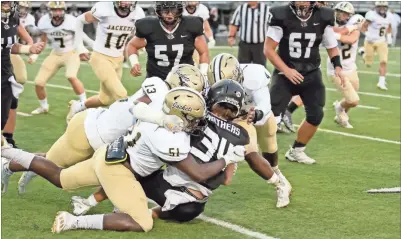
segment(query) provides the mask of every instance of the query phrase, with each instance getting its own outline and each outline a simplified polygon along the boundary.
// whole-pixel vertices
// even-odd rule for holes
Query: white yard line
[[[371,193],[401,193],[401,187],[396,187],[392,188],[387,188],[371,189],[366,191],[366,192]]]
[[[359,91],[358,94],[362,95],[366,95],[370,96],[379,97],[395,99],[401,99],[401,97],[400,96],[396,96],[392,95],[383,94],[368,92],[363,92]],[[334,92],[338,91],[337,89],[333,88],[326,88],[326,90],[331,91],[336,91]]]
[[[364,71],[358,70],[356,71],[360,74],[368,74],[375,75],[379,75],[378,72],[368,71]],[[399,77],[401,77],[401,74],[391,73],[386,73],[386,76]]]
[[[357,108],[361,108],[374,110],[378,110],[381,108],[377,107],[364,105],[358,105]]]
[[[33,115],[27,113],[21,112],[17,112],[17,115],[24,116],[25,117],[29,117]]]
[[[337,131],[325,129],[319,128],[318,131],[323,132],[340,135],[348,137],[363,139],[367,140],[380,142],[392,144],[401,145],[401,143],[400,141],[390,140],[374,137],[367,136],[354,134]],[[294,126],[298,128],[299,126],[300,125],[294,124]]]

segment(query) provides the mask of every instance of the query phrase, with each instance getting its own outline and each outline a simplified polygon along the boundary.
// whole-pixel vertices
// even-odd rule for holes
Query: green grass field
[[[378,63],[374,64],[372,68],[366,68],[358,57],[360,84],[361,97],[360,105],[377,108],[357,108],[351,111],[350,116],[354,129],[342,129],[332,121],[335,115],[331,103],[341,96],[333,90],[334,86],[324,78],[328,87],[325,118],[321,126],[323,130],[317,133],[308,146],[306,152],[317,161],[316,165],[302,165],[285,161],[284,154],[295,138],[295,134],[278,136],[281,169],[293,185],[292,201],[288,208],[275,209],[276,193],[273,187],[253,173],[246,163],[241,163],[232,185],[218,189],[208,203],[204,214],[210,217],[232,223],[260,233],[259,238],[277,237],[282,238],[390,238],[400,238],[400,194],[366,194],[365,189],[400,186],[400,49],[390,50],[388,71],[395,75],[387,77],[389,92],[383,92],[376,89]],[[141,238],[253,238],[220,226],[197,219],[190,223],[182,224],[160,221],[155,221],[154,230],[146,234],[136,233],[122,233],[98,231],[76,231],[63,233],[56,236],[52,235],[50,229],[57,211],[71,209],[69,202],[72,195],[88,196],[92,190],[79,191],[73,194],[62,191],[40,178],[36,178],[29,186],[26,193],[20,197],[17,191],[17,184],[20,174],[12,175],[8,193],[2,196],[2,238]],[[49,114],[29,117],[18,116],[17,129],[15,136],[19,147],[34,152],[46,152],[66,128],[65,117],[68,111],[67,102],[75,97],[73,92],[59,86],[70,87],[63,75],[63,69],[50,81],[47,88],[50,110]],[[29,113],[39,106],[32,82],[28,82],[19,104],[19,112]],[[98,91],[99,83],[88,63],[82,63],[79,75],[87,90]],[[124,69],[123,83],[130,93],[134,93],[144,78],[131,78],[128,69]],[[47,52],[39,58],[35,65],[28,65],[29,80],[33,81]],[[103,213],[112,211],[111,202],[104,202],[90,213]],[[211,56],[225,52],[236,54],[236,49],[212,49]],[[295,113],[295,121],[298,125],[305,115],[302,108]],[[145,64],[145,56],[141,55],[143,67]],[[321,57],[325,60],[321,66],[325,66],[326,57]],[[341,131],[349,134],[340,135]]]

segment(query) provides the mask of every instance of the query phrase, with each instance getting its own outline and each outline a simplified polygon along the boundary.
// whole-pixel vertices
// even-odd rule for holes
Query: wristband
[[[387,33],[387,43],[390,44],[392,43],[392,34],[391,33]]]
[[[211,36],[207,39],[210,41],[214,41],[214,37],[212,36]]]
[[[133,54],[129,56],[129,60],[132,67],[137,64],[139,64],[138,57],[138,55],[137,54]]]
[[[263,118],[263,111],[256,109],[255,112],[255,116],[253,120],[253,123],[255,123]]]
[[[200,72],[204,75],[206,75],[208,70],[208,63],[200,63],[199,66]]]
[[[336,56],[335,56],[331,58],[331,62],[335,69],[336,67],[340,67],[342,68],[340,56],[338,55]]]
[[[19,49],[19,53],[24,54],[30,54],[30,51],[31,45],[21,45]]]

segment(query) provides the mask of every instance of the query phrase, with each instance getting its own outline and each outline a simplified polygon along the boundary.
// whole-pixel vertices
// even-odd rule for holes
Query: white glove
[[[234,163],[237,163],[244,160],[245,150],[245,146],[241,145],[236,145],[238,146],[230,147],[227,152],[224,156],[220,151],[217,156],[218,158],[219,159],[224,159],[227,165]]]
[[[184,126],[184,123],[182,119],[175,115],[165,115],[162,120],[162,124],[161,126],[174,133],[182,131]]]
[[[37,54],[31,54],[30,56],[29,54],[28,63],[30,64],[34,64],[38,58],[39,55]]]
[[[216,44],[216,41],[213,39],[209,39],[208,46],[209,50],[210,48],[214,48]]]

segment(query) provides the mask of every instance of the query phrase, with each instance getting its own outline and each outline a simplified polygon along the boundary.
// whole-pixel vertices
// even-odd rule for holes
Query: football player
[[[208,75],[209,84],[211,85],[226,78],[232,79],[237,81],[245,88],[245,101],[242,109],[242,115],[248,114],[248,119],[234,121],[246,129],[250,136],[250,143],[246,150],[245,160],[256,173],[269,182],[276,185],[278,198],[276,207],[286,207],[289,203],[289,197],[291,190],[291,185],[282,173],[278,167],[278,149],[276,135],[277,127],[275,118],[271,111],[270,96],[268,85],[270,82],[270,74],[263,66],[256,64],[239,64],[238,60],[233,56],[226,53],[222,53],[213,58],[212,62],[209,66]],[[259,146],[262,153],[259,155]]]
[[[84,102],[70,101],[70,111],[67,117],[67,122],[71,119],[73,115],[87,108],[94,108],[102,106],[107,106],[120,99],[127,97],[127,92],[121,81],[123,70],[123,63],[124,59],[123,52],[128,37],[135,28],[134,24],[136,20],[145,17],[143,9],[135,4],[137,2],[121,1],[116,1],[112,2],[99,2],[94,5],[91,10],[79,16],[75,28],[77,33],[75,37],[75,47],[79,50],[84,35],[83,30],[84,24],[98,23],[96,33],[96,37],[92,53],[89,62],[93,70],[100,81],[100,87],[99,94],[89,98]],[[89,59],[88,53],[81,54],[81,58]]]
[[[1,4],[1,22],[2,28],[1,32],[2,40],[1,46],[2,46],[1,54],[2,58],[1,64],[2,80],[1,86],[2,90],[1,123],[2,134],[4,133],[8,141],[15,146],[15,143],[13,139],[13,133],[15,129],[16,117],[16,113],[15,109],[17,108],[18,102],[17,98],[23,90],[22,82],[17,82],[14,76],[14,73],[10,53],[15,54],[39,54],[43,49],[44,45],[43,43],[37,44],[32,44],[32,39],[26,31],[24,27],[20,22],[18,10],[18,3],[11,1],[3,1]],[[32,45],[23,45],[18,43],[17,36],[19,36],[29,42]]]
[[[192,57],[195,48],[200,56],[200,62],[199,67],[203,75],[206,74],[209,60],[207,44],[203,34],[203,21],[200,17],[183,16],[183,3],[176,1],[158,1],[156,4],[156,10],[157,18],[149,17],[142,19],[136,22],[136,35],[129,43],[127,49],[130,62],[132,66],[131,73],[134,77],[141,75],[141,67],[138,60],[138,49],[145,47],[148,54],[148,58],[146,66],[146,77],[157,76],[164,80],[173,66],[184,63],[194,65]]]
[[[171,132],[157,125],[146,122],[140,122],[128,136],[122,136],[109,145],[100,147],[91,158],[66,169],[59,167],[49,160],[21,150],[2,146],[2,184],[6,184],[13,172],[31,170],[46,179],[54,185],[65,190],[72,190],[88,186],[102,186],[106,194],[113,204],[120,209],[121,213],[103,214],[76,217],[66,212],[59,212],[56,217],[51,232],[58,233],[64,231],[80,229],[87,229],[148,232],[153,228],[153,221],[148,209],[146,197],[141,186],[136,180],[148,176],[158,170],[166,163],[173,164],[180,170],[190,176],[191,179],[197,182],[202,182],[220,173],[222,169],[233,163],[237,163],[243,160],[244,146],[238,146],[230,147],[224,155],[220,153],[217,160],[206,164],[199,163],[189,154],[190,148],[190,135],[196,130],[201,130],[199,123],[206,114],[206,104],[201,94],[190,88],[180,87],[172,90],[166,95],[163,105],[163,113],[180,117],[184,123],[183,131],[176,133]]]
[[[203,25],[205,36],[207,37],[208,41],[208,47],[209,49],[214,47],[216,43],[215,39],[214,41],[213,33],[210,26],[208,21],[209,17],[209,12],[208,8],[204,5],[199,3],[199,1],[187,1],[189,2],[185,2],[185,5],[183,13],[184,16],[194,16],[201,17],[203,20]],[[194,51],[194,53],[193,57],[195,65],[199,65],[199,55],[197,51]]]
[[[325,87],[323,83],[320,67],[321,59],[320,61],[319,47],[320,43],[326,48],[330,59],[334,67],[334,75],[339,78],[341,85],[344,85],[344,78],[342,74],[342,70],[341,61],[333,28],[335,21],[334,11],[326,7],[316,7],[316,2],[310,1],[292,1],[287,5],[270,8],[269,26],[266,40],[264,52],[267,58],[271,61],[275,68],[270,89],[272,108],[274,115],[279,118],[286,108],[290,100],[293,95],[300,95],[305,107],[306,117],[298,130],[296,139],[286,154],[286,158],[291,161],[308,164],[314,164],[315,160],[307,156],[304,151],[307,144],[311,139],[317,130],[323,118],[324,113],[323,108],[325,104]],[[279,47],[276,53],[277,45]]]
[[[364,44],[364,51],[363,58],[365,63],[369,68],[373,62],[374,53],[377,52],[379,56],[380,63],[379,72],[379,80],[377,84],[377,87],[382,90],[388,90],[386,83],[385,77],[387,72],[388,50],[388,44],[392,44],[392,37],[391,35],[392,31],[390,22],[391,14],[388,10],[388,1],[375,1],[375,10],[372,10],[366,13],[365,17],[366,21],[364,23],[362,30],[366,36]]]
[[[158,207],[153,210],[155,218],[185,222],[189,221],[200,215],[203,211],[206,203],[213,190],[217,189],[222,184],[227,185],[231,180],[235,169],[235,165],[230,165],[216,176],[209,178],[201,183],[192,180],[191,177],[172,164],[168,166],[164,173],[160,170],[149,176],[138,181],[143,185],[146,196],[154,201],[164,209]],[[202,129],[203,132],[194,133],[191,137],[191,148],[190,153],[198,162],[203,163],[213,162],[219,159],[221,154],[226,154],[227,150],[238,145],[247,145],[249,142],[249,137],[247,131],[239,125],[231,121],[239,115],[244,98],[244,90],[240,84],[232,80],[222,80],[211,87],[207,94],[207,105],[209,113],[206,117],[206,128]],[[97,194],[85,199],[78,197],[73,197],[74,214],[86,213],[92,207],[101,201],[107,199],[107,195],[103,191],[101,195]]]
[[[364,18],[360,15],[354,15],[355,12],[352,4],[348,2],[339,2],[334,8],[336,15],[336,26],[333,30],[336,32],[336,37],[339,42],[339,47],[341,54],[341,60],[343,68],[343,73],[345,76],[345,87],[342,87],[339,79],[335,76],[332,64],[328,60],[327,67],[327,74],[344,98],[340,101],[336,101],[334,104],[336,115],[334,121],[344,128],[354,128],[349,122],[348,111],[352,108],[357,106],[359,102],[359,97],[357,92],[359,89],[359,78],[357,72],[356,58],[359,38],[360,34],[359,26],[363,25]],[[351,32],[343,31],[344,28],[356,26],[358,26]]]
[[[85,101],[86,95],[84,87],[81,81],[77,77],[80,65],[79,52],[76,52],[74,48],[74,27],[76,23],[76,18],[71,15],[65,13],[66,6],[64,1],[50,1],[47,5],[49,9],[49,13],[41,18],[38,23],[38,28],[42,33],[41,40],[46,43],[49,41],[53,50],[46,58],[43,62],[39,71],[35,79],[35,90],[41,106],[30,113],[36,115],[49,112],[49,106],[45,87],[47,83],[57,72],[61,67],[65,67],[65,76],[70,83],[76,95],[79,96],[80,101]],[[91,45],[93,41],[88,38],[87,42]],[[86,49],[82,49],[79,51],[87,51]]]
[[[100,108],[90,109],[76,114],[69,123],[65,132],[52,146],[47,152],[46,157],[60,167],[66,168],[90,158],[96,150],[105,144],[111,143],[122,135],[126,135],[130,127],[135,123],[137,119],[131,112],[134,102],[138,103],[142,101],[145,106],[139,105],[141,113],[139,119],[144,115],[148,117],[152,117],[152,122],[173,131],[180,131],[181,128],[176,129],[173,127],[181,127],[182,122],[178,117],[164,114],[159,110],[168,91],[171,89],[184,86],[192,88],[198,92],[202,92],[205,86],[205,82],[199,70],[195,67],[191,65],[178,65],[172,69],[165,81],[156,77],[146,78],[143,83],[140,90],[130,97],[117,101],[108,108]],[[24,172],[18,183],[18,189],[20,194],[24,193],[28,184],[36,174],[32,172]],[[156,113],[151,112],[151,116],[147,115],[148,110],[147,107],[148,103],[152,108],[158,109]]]

